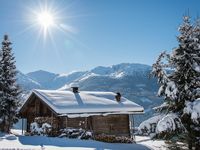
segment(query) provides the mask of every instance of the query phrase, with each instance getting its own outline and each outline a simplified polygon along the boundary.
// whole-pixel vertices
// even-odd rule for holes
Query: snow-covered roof
[[[70,84],[70,87],[73,87],[71,88],[75,87],[79,87],[79,84],[76,82],[74,82]]]
[[[144,109],[143,107],[123,97],[122,96],[120,102],[117,102],[115,98],[116,94],[112,92],[101,92],[85,91],[81,91],[78,93],[74,93],[71,91],[48,90],[33,90],[32,94],[33,93],[38,97],[52,109],[59,115],[63,116],[67,116],[72,118],[75,117],[85,117],[93,115],[98,115],[119,114],[134,114],[143,113]]]

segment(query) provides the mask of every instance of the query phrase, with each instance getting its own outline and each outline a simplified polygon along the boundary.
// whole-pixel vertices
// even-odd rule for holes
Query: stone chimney
[[[78,83],[73,83],[71,84],[70,85],[70,86],[72,90],[74,93],[78,93],[79,91],[79,87]]]
[[[117,92],[115,97],[117,102],[120,102],[121,98],[121,94],[118,92]]]

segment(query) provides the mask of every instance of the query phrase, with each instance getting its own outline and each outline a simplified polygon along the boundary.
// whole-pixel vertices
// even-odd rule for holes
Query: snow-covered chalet
[[[83,128],[87,130],[91,130],[95,135],[102,134],[121,136],[125,136],[130,137],[132,132],[131,128],[133,125],[133,115],[138,114],[142,114],[144,110],[143,107],[123,97],[122,97],[120,93],[106,92],[83,91],[79,91],[78,87],[72,87],[72,90],[66,90],[62,91],[56,90],[33,90],[32,92],[23,105],[20,109],[19,113],[22,119],[27,121],[25,125],[28,132],[30,129],[30,125],[36,118],[41,117],[52,126],[55,131],[59,131],[61,129],[70,127],[77,128]]]

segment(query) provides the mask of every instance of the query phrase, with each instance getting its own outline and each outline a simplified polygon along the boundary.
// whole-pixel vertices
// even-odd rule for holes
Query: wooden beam
[[[24,119],[22,117],[22,136],[23,134],[24,123]]]

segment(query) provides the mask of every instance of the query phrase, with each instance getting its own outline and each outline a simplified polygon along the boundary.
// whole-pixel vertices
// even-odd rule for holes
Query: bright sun
[[[53,25],[54,25],[55,21],[54,23],[54,18],[52,14],[49,12],[45,11],[40,13],[39,13],[37,17],[37,19],[38,23],[42,26],[44,30],[46,30]]]
[[[24,32],[30,29],[35,28],[37,31],[38,38],[37,41],[42,37],[44,42],[48,41],[47,40],[47,38],[52,41],[53,44],[54,42],[54,34],[58,31],[68,35],[72,33],[76,33],[76,29],[66,23],[66,19],[71,18],[75,17],[73,16],[67,16],[63,17],[62,14],[63,10],[66,10],[64,9],[59,9],[56,5],[56,4],[48,2],[44,0],[45,1],[40,1],[42,2],[37,5],[39,6],[38,9],[34,9],[30,8],[30,12],[27,19],[30,23],[30,25],[21,32]]]

